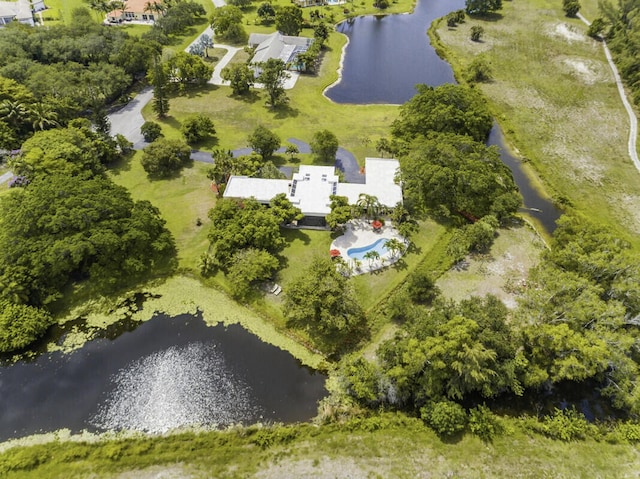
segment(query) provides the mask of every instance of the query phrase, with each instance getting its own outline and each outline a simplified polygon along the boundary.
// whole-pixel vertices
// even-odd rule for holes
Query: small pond
[[[88,342],[83,348],[68,354],[57,353],[43,354],[30,362],[21,362],[0,368],[0,441],[32,434],[67,428],[75,432],[85,429],[95,431],[130,429],[158,433],[178,427],[203,425],[217,427],[238,423],[306,421],[316,415],[318,401],[326,395],[324,375],[303,366],[288,353],[266,343],[237,325],[209,327],[198,317],[187,315],[172,318],[160,315],[129,332],[125,332],[114,339],[98,339]]]
[[[326,90],[325,95],[335,102],[361,104],[380,103],[401,104],[407,101],[416,93],[415,85],[422,83],[433,86],[454,82],[453,72],[447,62],[441,59],[430,45],[427,31],[432,21],[451,12],[465,7],[465,0],[418,0],[413,13],[398,15],[363,16],[339,24],[337,30],[348,37],[349,42],[346,48],[341,80]]]

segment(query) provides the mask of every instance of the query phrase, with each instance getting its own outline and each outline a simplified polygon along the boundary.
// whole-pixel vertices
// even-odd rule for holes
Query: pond
[[[448,13],[465,7],[465,0],[419,0],[412,14],[380,16],[364,16],[340,23],[336,29],[348,37],[349,42],[346,48],[341,77],[340,81],[326,90],[325,95],[335,102],[361,104],[380,103],[401,104],[407,101],[416,93],[415,85],[422,83],[433,86],[454,82],[453,72],[447,62],[441,59],[430,45],[427,30],[434,19],[444,16]]]
[[[65,428],[73,431],[136,430],[160,434],[176,427],[197,426],[221,427],[237,423],[306,421],[316,415],[318,401],[326,395],[324,375],[303,366],[288,353],[266,343],[237,325],[209,327],[201,318],[187,315],[172,318],[160,315],[113,339],[98,339],[88,342],[84,347],[69,354],[55,353],[43,354],[30,362],[21,361],[10,366],[0,367],[0,441]]]
[[[403,104],[416,94],[415,85],[421,83],[433,86],[456,82],[449,64],[440,58],[430,44],[427,31],[432,21],[454,11],[465,7],[465,0],[419,0],[412,15],[366,16],[343,22],[337,28],[350,39],[344,54],[341,79],[325,91],[326,96],[337,103],[354,104],[386,103],[391,104]],[[512,155],[505,145],[502,133],[497,123],[491,131],[487,144],[499,146],[502,160],[511,170],[523,197],[526,212],[538,221],[549,234],[553,232],[561,212],[535,189],[522,167],[521,161]]]

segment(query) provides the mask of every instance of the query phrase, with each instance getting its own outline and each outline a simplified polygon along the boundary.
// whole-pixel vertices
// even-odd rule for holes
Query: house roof
[[[0,18],[12,18],[22,23],[25,23],[34,26],[32,9],[28,0],[19,0],[15,2],[10,2],[0,1]]]
[[[360,194],[365,193],[377,197],[380,203],[388,207],[394,207],[398,202],[402,202],[402,195],[401,186],[394,182],[395,175],[399,167],[399,162],[393,159],[367,158],[365,162],[366,174],[366,184],[340,183],[334,172],[334,167],[301,165],[298,173],[294,174],[292,180],[282,180],[251,178],[244,176],[231,176],[225,189],[223,197],[240,198],[253,197],[262,203],[268,204],[272,198],[280,193],[284,193],[291,202],[300,209],[305,216],[326,216],[330,211],[330,195],[346,196],[351,204],[356,203]]]
[[[251,62],[255,64],[265,62],[272,58],[280,58],[284,63],[288,63],[300,52],[306,51],[313,42],[313,39],[304,37],[288,36],[283,35],[278,32],[270,34],[263,34],[253,33],[250,35],[248,45],[256,48]]]

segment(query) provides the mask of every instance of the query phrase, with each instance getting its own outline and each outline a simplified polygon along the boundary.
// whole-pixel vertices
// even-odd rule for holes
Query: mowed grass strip
[[[460,76],[475,57],[482,55],[491,63],[494,81],[478,85],[487,97],[509,141],[522,156],[530,161],[542,177],[546,187],[558,201],[567,202],[589,217],[606,224],[640,248],[640,174],[634,167],[627,155],[628,121],[600,43],[586,36],[587,27],[579,20],[565,17],[559,2],[547,0],[534,0],[523,3],[504,2],[502,14],[489,20],[469,19],[455,28],[448,28],[442,21],[437,29],[446,56]],[[470,41],[470,28],[481,25],[485,32],[480,43]]]

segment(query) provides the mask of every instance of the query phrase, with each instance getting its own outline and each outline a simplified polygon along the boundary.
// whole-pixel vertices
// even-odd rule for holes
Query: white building
[[[32,26],[36,25],[34,24],[33,13],[47,9],[42,0],[36,0],[32,2],[28,0],[18,0],[14,2],[0,1],[0,27],[15,21]]]
[[[365,162],[366,180],[364,184],[348,183],[340,183],[331,166],[317,166],[301,165],[298,173],[294,174],[292,180],[251,178],[244,176],[231,176],[227,183],[223,196],[227,198],[247,198],[252,197],[264,204],[268,204],[273,197],[284,192],[293,205],[299,207],[309,223],[320,222],[330,211],[330,195],[346,196],[351,204],[355,204],[362,193],[375,196],[382,205],[391,208],[402,202],[402,187],[394,181],[400,164],[396,159],[366,158]]]
[[[281,59],[288,69],[296,69],[296,59],[299,54],[307,51],[313,42],[311,38],[281,35],[278,31],[271,34],[266,34],[252,33],[249,38],[248,46],[255,49],[251,62],[258,73],[259,67],[258,65],[272,58]]]

